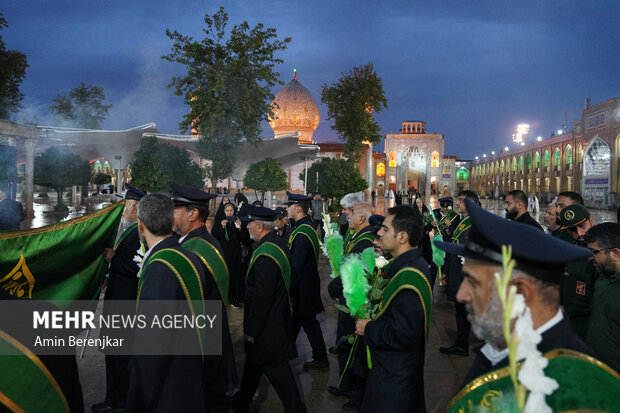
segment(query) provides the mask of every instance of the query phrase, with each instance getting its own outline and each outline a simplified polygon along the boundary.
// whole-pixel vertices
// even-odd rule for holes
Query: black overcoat
[[[306,236],[299,234],[295,238],[291,246],[290,252],[291,256],[291,297],[293,304],[293,310],[300,319],[308,318],[320,313],[324,310],[320,294],[320,280],[315,252],[312,244]],[[314,228],[313,222],[309,216],[306,216],[295,223],[295,227],[303,224],[307,224]]]
[[[365,330],[364,341],[370,348],[372,367],[369,371],[360,412],[369,413],[381,412],[402,413],[425,412],[424,385],[425,323],[425,314],[418,295],[410,289],[404,289],[396,294],[389,306],[379,318],[368,323]],[[405,267],[416,268],[429,278],[428,266],[421,253],[417,247],[395,258],[388,270],[387,277],[391,278],[401,269]]]
[[[248,273],[246,280],[246,293],[244,309],[244,334],[254,339],[254,344],[246,343],[246,356],[252,364],[268,364],[291,360],[297,356],[295,341],[293,337],[289,298],[283,278],[278,265],[270,258],[261,255],[254,263]],[[266,235],[257,243],[257,247],[266,242],[271,242],[281,247],[284,252],[288,254],[286,243],[273,231]]]

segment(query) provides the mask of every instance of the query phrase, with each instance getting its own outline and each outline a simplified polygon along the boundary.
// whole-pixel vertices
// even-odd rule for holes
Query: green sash
[[[449,210],[438,222],[438,227],[442,233],[445,233],[448,228],[448,226],[444,220],[449,219],[451,222],[458,214],[452,210]]]
[[[222,256],[217,248],[202,238],[196,237],[185,241],[182,245],[183,247],[197,255],[205,265],[212,275],[217,285],[223,301],[227,304],[228,302],[229,280],[229,271],[225,260]]]
[[[387,309],[398,292],[407,289],[413,290],[418,296],[422,305],[425,316],[424,320],[425,322],[425,337],[428,338],[428,333],[430,325],[433,300],[432,289],[429,282],[424,274],[417,269],[412,267],[404,267],[395,274],[384,288],[382,298],[379,307],[380,311],[374,319],[378,319]]]
[[[555,349],[543,355],[550,361],[544,371],[546,376],[555,379],[560,387],[550,395],[546,397],[546,402],[554,412],[578,412],[585,411],[608,412],[617,411],[620,404],[620,375],[603,363],[591,357],[576,351],[564,349]],[[450,402],[448,412],[453,413],[468,413],[476,411],[500,411],[495,405],[502,396],[510,396],[514,401],[514,390],[510,376],[509,367],[504,367],[481,376],[466,385]],[[513,404],[516,410],[516,399]]]
[[[464,231],[468,230],[471,226],[470,218],[471,217],[467,216],[460,222],[455,231],[452,237],[452,242],[457,244],[461,242],[460,241],[459,238]]]
[[[313,247],[316,259],[318,264],[320,246],[318,237],[316,232],[314,228],[307,224],[302,224],[295,228],[295,229],[292,233],[289,239],[288,245],[289,249],[291,248],[294,240],[297,235],[302,234],[306,236],[310,241]]]
[[[370,232],[365,232],[361,234],[356,238],[351,239],[347,246],[346,253],[348,255],[354,247],[356,245],[361,241],[364,240],[368,240],[372,242],[374,241],[375,237],[375,235]]]
[[[167,248],[158,251],[149,257],[141,270],[141,274],[144,274],[147,267],[153,262],[160,262],[167,266],[175,275],[182,288],[191,313],[195,317],[199,314],[205,314],[205,308],[203,288],[199,273],[191,261],[178,250]],[[202,353],[204,354],[205,342],[204,338],[205,332],[196,325],[196,330]],[[137,302],[139,302],[141,294],[144,278],[142,275],[139,282]]]
[[[256,260],[261,256],[265,256],[273,260],[279,267],[287,291],[290,295],[290,264],[286,254],[277,244],[270,242],[265,242],[258,247],[254,252],[251,259],[246,276],[247,277]]]
[[[6,406],[11,412],[45,412],[58,413],[71,411],[66,398],[57,382],[42,361],[27,348],[4,331],[0,330],[0,347],[2,354],[16,354],[0,356],[0,372],[0,405]]]
[[[349,228],[345,234],[344,241],[344,246],[345,250],[347,249],[350,242],[355,233],[355,231]]]
[[[136,228],[137,228],[138,223],[137,221],[132,224],[126,229],[123,232],[120,236],[115,245],[114,247],[115,251],[116,249],[125,238]]]

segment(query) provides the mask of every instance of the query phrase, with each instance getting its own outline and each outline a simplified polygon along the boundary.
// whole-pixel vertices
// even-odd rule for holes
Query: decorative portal
[[[610,205],[610,179],[611,153],[609,145],[599,137],[597,135],[586,148],[584,152],[583,187],[583,195],[586,205],[593,205],[601,207],[606,207]]]

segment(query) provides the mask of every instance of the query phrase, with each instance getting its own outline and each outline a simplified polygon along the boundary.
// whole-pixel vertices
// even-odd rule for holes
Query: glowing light
[[[474,158],[477,160],[480,158],[477,156]]]
[[[393,175],[391,175],[390,178],[390,182],[395,183],[396,181],[396,177]]]
[[[522,143],[523,141],[523,137],[529,133],[529,128],[531,127],[527,124],[518,124],[516,128],[516,133],[512,134],[512,138],[515,143]]]
[[[523,142],[522,141],[520,145],[523,146],[526,144]]]
[[[537,138],[537,142],[538,140],[539,142],[543,140],[542,136],[538,136]]]
[[[509,151],[509,147],[507,145],[504,149],[505,151]]]
[[[564,133],[563,130],[559,129],[557,131],[557,135],[562,135]]]
[[[495,155],[495,152],[493,151],[490,153],[493,155]]]
[[[486,158],[488,156],[485,154],[483,154],[483,157]]]

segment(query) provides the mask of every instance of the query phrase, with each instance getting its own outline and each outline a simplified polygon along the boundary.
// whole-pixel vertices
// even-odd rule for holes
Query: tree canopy
[[[165,143],[161,143],[154,137],[144,137],[141,142],[139,150],[135,152],[135,160],[130,164],[131,174],[131,184],[146,192],[156,192],[169,189],[169,183],[172,182],[201,189],[204,187],[203,177],[204,173],[203,169],[191,160],[188,154],[184,149]]]
[[[74,153],[66,146],[55,146],[49,148],[39,156],[35,157],[34,166],[34,184],[41,186],[52,188],[58,193],[58,204],[62,204],[62,194],[65,188],[74,185],[87,185],[91,176],[89,162]]]
[[[355,67],[348,73],[343,73],[336,83],[330,86],[324,84],[322,88],[321,100],[323,104],[327,105],[327,118],[335,121],[331,128],[338,132],[341,140],[345,142],[344,156],[355,161],[359,160],[363,145],[363,141],[368,141],[375,145],[381,142],[380,126],[373,120],[373,111],[379,113],[388,105],[385,97],[381,78],[375,72],[372,63]]]
[[[357,167],[354,161],[350,160],[329,158],[322,158],[320,161],[316,162],[308,169],[307,180],[307,191],[313,193],[319,193],[326,198],[334,198],[339,199],[348,193],[357,192],[365,190],[368,186],[366,181]],[[303,171],[299,176],[302,181],[304,177]],[[318,183],[317,180],[317,172],[318,174]]]
[[[264,193],[267,191],[277,191],[286,189],[288,187],[287,182],[287,174],[276,160],[272,158],[267,158],[261,161],[251,164],[246,173],[243,179],[243,182],[246,187],[261,192],[261,205],[264,201]]]
[[[0,119],[9,119],[12,114],[18,111],[24,95],[20,92],[19,87],[25,76],[26,70],[29,66],[27,62],[26,55],[18,51],[12,50],[7,50],[5,44],[0,35]],[[0,12],[0,29],[8,27],[8,23]]]
[[[174,31],[166,30],[166,34],[173,42],[171,53],[161,58],[184,65],[187,71],[184,76],[174,77],[169,85],[176,95],[183,95],[190,110],[179,124],[181,132],[194,131],[200,133],[199,154],[212,162],[206,169],[207,177],[214,182],[231,175],[236,162],[235,151],[242,140],[256,144],[260,143],[261,121],[266,120],[271,113],[272,87],[279,82],[279,73],[274,70],[274,65],[284,62],[275,56],[278,51],[285,50],[291,38],[277,39],[276,28],[266,28],[260,23],[252,28],[245,20],[227,32],[228,15],[222,6],[214,15],[205,15],[204,40],[198,41]]]
[[[112,105],[104,105],[103,103],[105,96],[103,87],[87,85],[82,82],[78,86],[70,90],[69,95],[59,95],[51,100],[55,103],[49,106],[49,108],[51,114],[57,124],[71,127],[91,129],[99,129],[102,121],[103,121]]]

